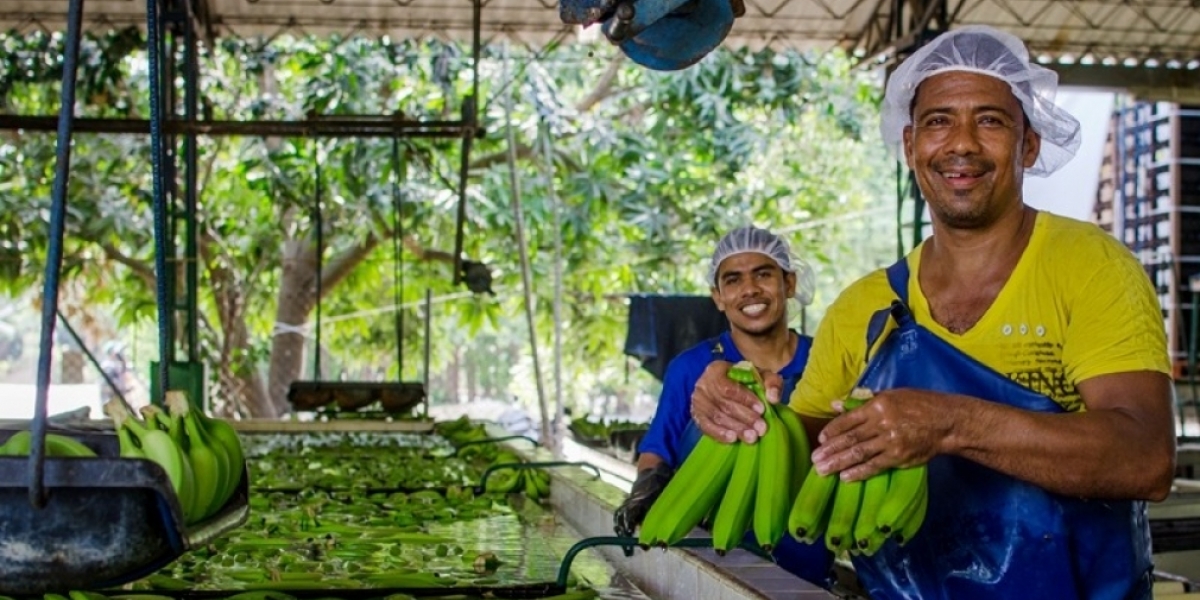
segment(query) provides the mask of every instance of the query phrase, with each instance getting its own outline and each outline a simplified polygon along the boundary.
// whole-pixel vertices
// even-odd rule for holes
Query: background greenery
[[[295,377],[312,377],[312,341],[279,324],[311,327],[316,307],[313,205],[317,164],[322,165],[325,232],[321,341],[325,379],[396,377],[395,294],[402,286],[404,379],[421,379],[423,367],[423,300],[427,289],[433,298],[429,389],[435,402],[516,398],[528,407],[537,407],[507,158],[507,128],[511,122],[543,380],[553,407],[553,306],[555,266],[562,273],[562,400],[577,412],[627,412],[634,397],[656,395],[658,383],[623,356],[628,293],[706,293],[705,262],[720,234],[748,222],[787,232],[795,250],[818,274],[817,300],[795,324],[813,332],[825,306],[853,279],[896,258],[894,162],[886,156],[877,133],[879,79],[841,55],[721,49],[686,71],[660,74],[633,65],[607,44],[538,48],[489,46],[479,66],[483,136],[471,156],[465,255],[490,267],[495,295],[474,295],[453,284],[447,253],[454,249],[458,141],[404,138],[401,280],[395,276],[391,139],[200,138],[201,355],[212,377],[212,407],[226,415],[275,416],[288,408],[282,392]],[[462,47],[430,40],[276,38],[272,40],[224,38],[201,55],[203,113],[216,120],[303,119],[306,115],[392,114],[428,119],[456,119],[471,88],[471,60]],[[62,302],[89,327],[94,343],[111,337],[137,343],[142,372],[153,357],[154,282],[147,136],[77,134],[74,147]],[[55,142],[53,133],[0,131],[0,284],[13,297],[36,297],[42,273]],[[147,118],[146,64],[140,32],[122,31],[87,38],[84,48],[77,115],[94,117]],[[55,34],[0,35],[0,113],[53,115],[57,109],[62,40]]]

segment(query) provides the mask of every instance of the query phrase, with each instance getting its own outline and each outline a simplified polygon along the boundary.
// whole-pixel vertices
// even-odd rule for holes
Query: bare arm
[[[1145,371],[1114,374],[1092,378],[1078,384],[1087,412],[1064,414],[1034,413],[979,399],[908,389],[880,392],[866,406],[835,418],[820,435],[822,446],[814,454],[814,463],[819,472],[841,471],[844,479],[863,479],[886,468],[922,464],[938,454],[958,455],[1063,495],[1093,498],[1163,500],[1169,493],[1174,470],[1175,442],[1170,379],[1166,374]]]
[[[661,456],[653,453],[641,453],[636,462],[636,469],[639,473],[644,470],[651,469],[664,462]]]

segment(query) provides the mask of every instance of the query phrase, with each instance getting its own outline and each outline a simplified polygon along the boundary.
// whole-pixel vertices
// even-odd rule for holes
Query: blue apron
[[[1138,600],[1151,598],[1150,538],[1144,502],[1087,500],[1061,496],[957,456],[937,456],[928,463],[929,503],[925,523],[916,536],[903,547],[889,540],[876,555],[852,557],[859,580],[874,600],[907,599]],[[873,315],[868,330],[868,353],[891,317],[897,324],[871,359],[858,385],[877,391],[906,387],[969,395],[1030,411],[1060,413],[1064,410],[1050,398],[1027,389],[958,350],[916,322],[906,305],[909,274],[907,263],[903,259],[888,269],[888,281],[900,300]]]

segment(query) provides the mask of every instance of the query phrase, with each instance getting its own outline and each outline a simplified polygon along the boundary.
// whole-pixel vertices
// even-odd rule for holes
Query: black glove
[[[614,530],[618,536],[627,537],[633,537],[636,529],[641,523],[655,501],[666,487],[675,471],[663,461],[654,467],[639,471],[637,478],[632,487],[630,494],[623,503],[614,513]]]

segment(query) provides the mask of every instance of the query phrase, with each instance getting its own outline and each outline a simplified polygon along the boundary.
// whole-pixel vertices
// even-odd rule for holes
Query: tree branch
[[[364,240],[335,256],[331,260],[326,261],[320,275],[322,284],[322,296],[326,295],[334,288],[379,244],[379,238],[372,233]]]
[[[507,149],[483,156],[471,162],[470,169],[485,169],[497,164],[504,163],[508,158],[508,154]],[[531,146],[518,143],[516,150],[516,160],[527,159],[533,156],[534,150]]]
[[[575,104],[574,109],[580,113],[588,112],[605,99],[623,91],[612,86],[624,63],[625,57],[624,53],[616,53],[610,61],[605,71],[597,81],[595,86],[585,97]],[[470,165],[470,169],[484,169],[503,162],[507,160],[507,148],[505,150],[477,158]],[[516,150],[516,160],[527,159],[533,156],[535,150],[530,146],[518,144]]]
[[[156,281],[156,277],[152,269],[145,263],[129,256],[125,254],[115,246],[110,243],[97,243],[108,258],[131,269],[152,291],[155,287]]]
[[[625,60],[625,53],[615,53],[609,63],[606,69],[591,92],[575,105],[576,111],[583,113],[588,112],[603,100],[615,93],[612,86]]]
[[[454,264],[454,257],[452,253],[446,251],[427,249],[422,246],[411,236],[406,236],[403,240],[404,246],[420,260],[425,261],[439,261],[446,262],[450,264]]]

